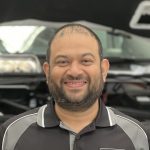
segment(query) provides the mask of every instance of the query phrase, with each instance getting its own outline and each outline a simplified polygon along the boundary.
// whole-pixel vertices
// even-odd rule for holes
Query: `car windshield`
[[[131,35],[119,32],[118,33],[113,32],[109,32],[96,30],[95,32],[97,33],[100,38],[101,39],[104,51],[102,52],[104,53],[103,55],[107,57],[115,57],[133,59],[150,59],[150,40],[145,38],[133,35]]]
[[[9,54],[22,53],[26,53],[40,55],[45,55],[48,44],[47,46],[49,40],[53,34],[56,29],[54,28],[48,28],[44,26],[0,26],[0,54],[4,54],[11,53]]]
[[[8,53],[12,54],[23,53],[39,55],[45,55],[47,50],[48,43],[57,28],[56,27],[36,26],[20,26],[14,25],[12,26],[8,25],[6,26],[0,26],[0,54],[8,54]],[[149,39],[129,34],[127,34],[119,32],[103,30],[102,29],[97,27],[98,28],[92,28],[92,29],[100,38],[102,42],[103,50],[104,48],[103,55],[106,57],[113,58],[118,58],[139,59],[150,59],[150,43]]]

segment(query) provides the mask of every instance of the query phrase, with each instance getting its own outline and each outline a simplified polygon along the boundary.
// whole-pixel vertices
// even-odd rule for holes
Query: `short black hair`
[[[73,32],[75,29],[75,33],[76,32],[75,28],[82,29],[84,29],[91,35],[95,38],[98,44],[99,50],[99,55],[101,59],[103,56],[103,50],[101,42],[99,38],[94,31],[91,31],[93,30],[84,25],[77,23],[69,23],[71,24],[67,24],[57,29],[52,37],[49,42],[47,52],[46,59],[48,63],[50,58],[51,52],[51,46],[53,41],[57,35],[59,33],[65,29],[69,29],[72,28]]]

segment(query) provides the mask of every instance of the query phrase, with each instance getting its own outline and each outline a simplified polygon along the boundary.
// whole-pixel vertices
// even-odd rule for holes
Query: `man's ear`
[[[109,69],[109,65],[110,67],[108,59],[102,59],[101,64],[102,72],[102,76],[104,83],[106,80],[106,79]]]
[[[48,81],[49,73],[49,66],[48,62],[44,62],[43,66],[43,70],[46,76],[47,81]]]

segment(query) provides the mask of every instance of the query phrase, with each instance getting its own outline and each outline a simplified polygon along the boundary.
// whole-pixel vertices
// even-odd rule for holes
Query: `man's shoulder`
[[[128,115],[125,114],[113,108],[109,107],[107,107],[108,110],[116,125],[128,136],[135,146],[137,148],[141,147],[141,145],[144,149],[148,150],[150,145],[150,137],[149,133],[148,128],[146,129],[144,124],[141,122]]]
[[[131,116],[124,113],[120,111],[115,108],[111,107],[106,107],[109,109],[112,111],[114,111],[112,112],[116,115],[114,116],[118,119],[115,121],[119,120],[123,120],[121,121],[126,120],[128,122],[130,122],[136,125],[137,124],[142,126],[142,123],[138,120],[132,117]]]
[[[12,144],[15,139],[19,139],[19,136],[24,133],[25,130],[30,126],[35,123],[36,123],[37,119],[37,115],[39,108],[35,108],[35,109],[30,110],[20,114],[13,117],[12,117],[6,121],[2,124],[1,123],[0,130],[0,150],[5,146],[6,141],[8,141]],[[9,146],[9,145],[10,144],[6,145]],[[13,136],[13,140],[12,138]],[[10,142],[11,141],[13,142]]]
[[[136,119],[130,116],[125,114],[114,108],[110,107],[107,108],[110,109],[112,112],[113,110],[114,116],[116,123],[117,124],[124,130],[127,130],[124,128],[132,129],[131,131],[129,130],[130,132],[134,131],[134,130],[139,132],[140,134],[140,131],[142,135],[142,132],[144,136],[144,134],[148,136],[148,138],[150,138],[149,135],[148,130],[147,130],[145,125],[143,123]]]
[[[1,126],[6,127],[13,123],[23,119],[25,118],[29,118],[33,116],[36,116],[39,109],[40,108],[34,108],[36,109],[32,109],[24,112],[20,114],[14,116],[9,119],[2,124]]]

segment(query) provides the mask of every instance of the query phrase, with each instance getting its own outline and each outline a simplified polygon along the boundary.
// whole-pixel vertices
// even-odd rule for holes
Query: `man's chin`
[[[77,103],[81,102],[84,98],[83,97],[79,97],[75,96],[74,97],[70,96],[66,96],[66,97],[68,101],[69,102],[73,103]]]
[[[86,94],[80,93],[79,93],[69,94],[71,93],[67,94],[66,92],[65,96],[68,100],[68,101],[73,103],[74,102],[78,102],[76,103],[80,102],[85,98]]]
[[[67,110],[74,112],[82,112],[86,110],[92,106],[95,102],[97,98],[92,99],[86,98],[84,97],[83,99],[79,98],[66,97],[66,99],[64,99],[56,100],[56,103],[61,107]]]
[[[79,90],[65,91],[64,89],[64,94],[67,99],[70,100],[72,101],[70,102],[79,102],[83,100],[81,99],[84,99],[88,92],[86,91],[88,90],[84,91],[86,90],[82,91],[84,90]]]

